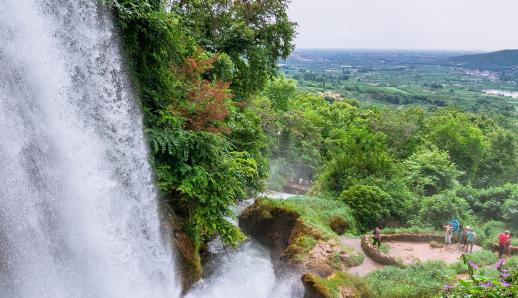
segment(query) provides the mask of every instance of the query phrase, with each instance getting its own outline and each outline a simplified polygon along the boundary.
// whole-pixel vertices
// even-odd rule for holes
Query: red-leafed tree
[[[173,66],[173,71],[184,81],[185,95],[186,101],[178,106],[173,108],[174,112],[178,113],[186,119],[186,129],[197,131],[207,131],[215,133],[230,133],[230,130],[224,122],[229,113],[227,106],[231,104],[230,99],[234,96],[229,89],[230,83],[220,80],[211,80],[208,78],[215,62],[219,59],[218,55],[208,56],[201,50],[196,53],[196,56],[186,58],[180,67]]]

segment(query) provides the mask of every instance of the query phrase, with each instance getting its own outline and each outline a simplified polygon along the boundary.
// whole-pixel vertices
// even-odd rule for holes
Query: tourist
[[[378,249],[380,248],[381,244],[381,231],[383,228],[383,226],[382,225],[378,225],[373,232],[374,238],[374,245],[377,245]]]
[[[451,224],[448,224],[444,226],[444,231],[445,241],[446,245],[450,245],[451,243],[453,228]]]
[[[504,254],[504,252],[507,246],[510,241],[510,231],[507,230],[499,234],[498,238],[499,246],[498,254],[499,258],[502,258]]]
[[[464,250],[467,245],[467,234],[469,226],[468,226],[462,229],[461,242],[462,240],[462,247]]]
[[[469,228],[466,235],[466,237],[467,243],[465,251],[468,252],[468,251],[471,252],[473,251],[473,246],[477,236],[476,235],[476,234],[470,226]]]

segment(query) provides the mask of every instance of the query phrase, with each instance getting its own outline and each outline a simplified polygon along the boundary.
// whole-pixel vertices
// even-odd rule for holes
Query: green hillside
[[[450,58],[449,61],[456,64],[459,64],[465,67],[470,68],[484,69],[495,70],[505,68],[509,68],[518,67],[518,50],[502,50],[496,52],[458,56]]]

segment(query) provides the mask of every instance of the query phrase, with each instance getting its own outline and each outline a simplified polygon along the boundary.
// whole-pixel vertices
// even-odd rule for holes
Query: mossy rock
[[[333,231],[337,234],[339,235],[343,235],[349,228],[349,225],[347,221],[340,217],[334,216],[330,218],[330,226]]]
[[[185,293],[192,287],[192,285],[201,279],[203,273],[203,269],[199,252],[199,248],[198,248],[189,234],[184,231],[184,222],[180,217],[170,214],[169,217],[169,222],[172,228],[173,233],[172,238],[174,245],[177,250],[177,256],[179,267],[179,272],[181,276],[182,286],[182,292]]]
[[[326,278],[319,277],[318,275],[306,273],[302,276],[302,280],[305,289],[304,298],[361,298],[372,297],[372,294],[367,284],[362,280],[344,272],[338,272]]]

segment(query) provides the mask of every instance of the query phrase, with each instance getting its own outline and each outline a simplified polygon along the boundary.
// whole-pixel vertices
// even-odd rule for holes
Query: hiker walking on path
[[[382,225],[378,225],[374,230],[373,232],[374,238],[374,245],[377,245],[378,249],[380,248],[381,244],[381,231],[383,228],[383,226]]]
[[[448,224],[443,227],[444,228],[444,232],[445,240],[446,245],[450,245],[451,243],[452,236],[453,230],[453,228],[451,224]]]
[[[467,229],[466,237],[467,243],[465,251],[468,252],[468,251],[472,253],[473,249],[474,242],[476,238],[477,237],[472,228],[468,226]]]

